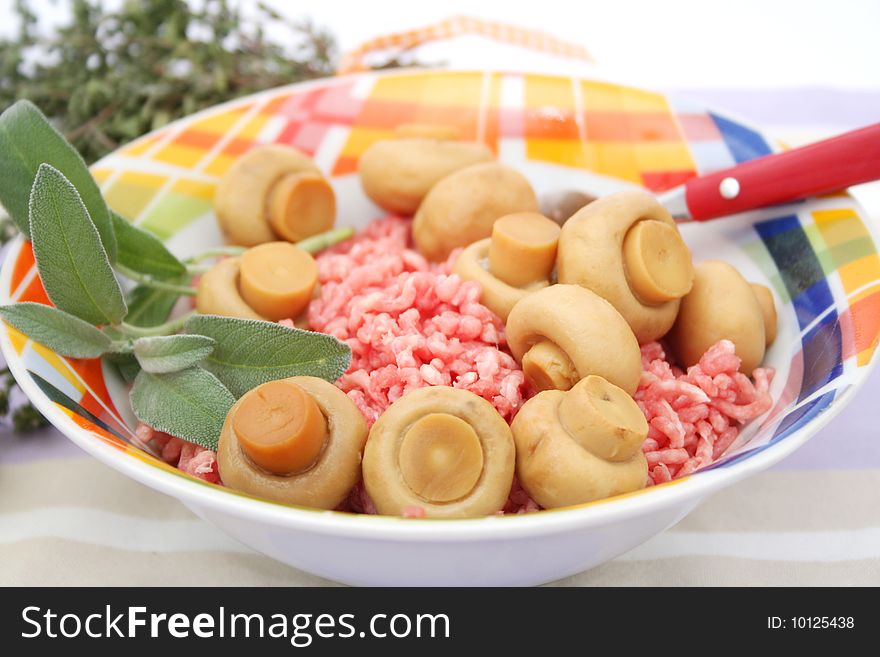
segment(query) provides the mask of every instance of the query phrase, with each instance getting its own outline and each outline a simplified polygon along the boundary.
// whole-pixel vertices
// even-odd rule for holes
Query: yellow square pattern
[[[595,81],[581,81],[581,88],[582,100],[585,111],[601,112],[669,112],[669,106],[664,96],[651,92]]]
[[[849,241],[869,236],[861,221],[851,209],[835,209],[833,210],[820,210],[812,213],[814,221],[829,248]]]
[[[586,168],[590,166],[582,143],[578,141],[565,139],[529,139],[526,143],[526,152],[529,159],[542,160],[579,168]]]
[[[445,106],[479,106],[484,76],[480,73],[454,72],[445,72],[429,75],[399,75],[377,78],[370,95],[370,100],[409,102],[417,100],[426,105]]]
[[[206,150],[202,148],[174,143],[173,142],[166,145],[155,154],[154,159],[172,164],[180,168],[194,168],[202,159],[206,155]]]
[[[858,289],[874,281],[880,279],[880,256],[874,253],[845,264],[838,269],[838,273],[843,284],[844,288],[847,292]],[[851,305],[855,300],[850,301]]]
[[[359,127],[353,127],[351,130],[345,145],[341,153],[342,156],[359,157],[373,142],[383,139],[390,139],[394,137],[394,132],[391,130],[375,129]]]
[[[567,78],[544,76],[528,76],[525,80],[525,109],[532,109],[542,107],[549,107],[574,110],[575,102],[572,82]]]
[[[168,177],[130,171],[121,174],[104,192],[105,199],[110,207],[122,216],[131,219],[136,218],[166,181]]]

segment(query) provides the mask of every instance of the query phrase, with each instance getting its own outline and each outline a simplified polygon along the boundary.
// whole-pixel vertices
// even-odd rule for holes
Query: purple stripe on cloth
[[[743,89],[736,90],[724,89],[684,89],[670,90],[669,94],[702,101],[714,108],[737,115],[759,127],[771,125],[796,128],[804,126],[840,126],[841,130],[859,127],[880,121],[880,91],[843,90],[826,88],[775,90]]]
[[[4,427],[0,432],[0,465],[26,463],[46,459],[52,459],[76,457],[87,457],[86,453],[69,440],[54,427],[50,427],[23,434],[14,433],[9,427]]]

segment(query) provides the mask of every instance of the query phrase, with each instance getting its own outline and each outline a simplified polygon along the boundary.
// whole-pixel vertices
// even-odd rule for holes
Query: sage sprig
[[[122,291],[114,275],[105,248],[88,211],[76,189],[60,171],[47,164],[41,164],[33,183],[29,206],[30,232],[38,271],[48,296],[57,307],[94,324],[109,324],[121,322],[127,311]]]
[[[78,358],[96,358],[112,350],[112,341],[110,337],[89,323],[54,307],[31,302],[0,306],[0,317],[18,330],[63,356]]]
[[[144,371],[152,373],[169,373],[179,371],[195,365],[206,358],[214,349],[215,341],[208,337],[200,335],[170,335],[138,338],[133,345],[133,352],[138,362]]]
[[[156,429],[179,437],[208,449],[216,450],[219,437],[226,415],[236,400],[232,395],[214,375],[198,367],[190,367],[181,371],[165,374],[158,374],[142,371],[136,376],[130,396],[133,410],[138,419]]]
[[[10,199],[20,213],[21,191],[9,189],[12,184],[28,183],[27,226],[40,278],[54,307],[28,302],[0,306],[0,318],[38,342],[64,356],[80,358],[105,357],[127,381],[134,381],[130,396],[133,413],[151,427],[214,450],[227,412],[237,397],[265,381],[297,375],[311,375],[334,381],[348,368],[352,356],[349,347],[332,336],[284,327],[276,323],[188,313],[168,320],[180,295],[195,292],[189,285],[190,270],[155,237],[107,210],[103,200],[93,198],[96,186],[81,161],[70,158],[62,137],[53,131],[48,135],[34,106],[21,106],[19,111],[4,113],[0,127],[0,171],[12,171],[11,178],[0,178],[0,200]],[[311,238],[304,246],[315,252],[348,237],[351,231],[345,228]],[[3,139],[36,125],[32,140],[14,138],[12,155],[2,149]],[[116,274],[139,281],[126,302]],[[100,231],[98,224],[106,214],[109,233]],[[205,258],[199,254],[191,259],[189,267]],[[52,157],[52,162],[40,161],[44,151]],[[112,245],[116,262],[109,255],[108,245]]]
[[[189,318],[185,324],[187,332],[210,337],[215,341],[214,349],[205,359],[203,367],[214,373],[236,397],[267,381],[299,375],[310,375],[334,381],[346,371],[351,361],[351,349],[333,336],[286,327],[279,324],[256,320],[197,314]]]
[[[167,248],[159,239],[150,233],[134,225],[111,210],[112,222],[117,241],[117,264],[136,272],[162,279],[178,277],[186,274],[186,268]]]
[[[16,225],[26,237],[30,238],[29,211],[29,195],[40,166],[45,163],[62,172],[78,193],[100,235],[108,259],[114,261],[116,257],[116,240],[108,207],[81,156],[48,121],[42,113],[30,102],[22,100],[15,103],[0,115],[0,201]]]

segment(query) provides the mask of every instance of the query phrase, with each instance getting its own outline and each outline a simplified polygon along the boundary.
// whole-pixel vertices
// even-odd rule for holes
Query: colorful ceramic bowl
[[[3,351],[14,374],[33,403],[71,440],[108,465],[155,489],[167,493],[247,545],[285,563],[346,583],[416,585],[444,584],[505,585],[544,582],[592,567],[629,549],[680,520],[708,494],[774,464],[802,444],[840,411],[867,377],[880,333],[880,258],[865,215],[847,194],[683,228],[697,259],[722,258],[735,264],[749,279],[770,285],[780,301],[779,334],[765,361],[776,369],[773,410],[749,425],[719,462],[686,478],[621,497],[568,509],[520,516],[451,521],[409,520],[284,507],[193,479],[131,445],[134,422],[124,385],[99,361],[64,359],[6,326],[0,330]],[[339,200],[340,224],[360,226],[380,214],[362,193],[356,173],[357,159],[373,141],[392,135],[394,126],[407,121],[458,125],[463,137],[487,142],[503,161],[526,173],[538,191],[577,187],[602,192],[638,185],[659,192],[692,176],[770,153],[775,145],[757,130],[699,104],[607,82],[528,74],[484,72],[407,71],[330,79],[273,90],[205,111],[140,139],[94,165],[93,172],[112,208],[160,236],[181,257],[222,241],[211,209],[215,183],[236,157],[256,143],[289,143],[311,154],[333,183]],[[30,245],[20,241],[12,247],[0,275],[0,301],[48,301],[37,277]]]

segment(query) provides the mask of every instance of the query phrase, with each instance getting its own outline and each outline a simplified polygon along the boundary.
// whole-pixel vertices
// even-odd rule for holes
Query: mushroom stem
[[[616,462],[630,460],[639,450],[648,430],[646,419],[636,402],[623,390],[599,376],[591,375],[578,382],[562,399],[558,408],[559,421],[568,434],[579,444],[599,457]]]
[[[535,212],[520,212],[502,216],[493,224],[489,250],[489,271],[499,279],[514,287],[521,288],[539,281],[545,281],[550,278],[555,262],[560,228],[558,224]]]
[[[332,227],[335,220],[336,210],[335,194],[332,187],[320,173],[309,171],[284,174],[269,190],[267,208],[270,223],[277,234],[289,241],[295,242],[327,230]]]
[[[623,255],[627,277],[634,292],[646,303],[660,304],[680,298],[690,290],[694,274],[690,253],[677,230],[664,222],[653,220],[642,220],[633,225],[625,236],[623,244]]]
[[[182,295],[192,296],[196,296],[196,289],[192,286],[169,283],[164,281],[158,280],[151,276],[133,270],[117,262],[115,268],[124,276],[145,286]]]
[[[473,428],[466,421],[447,413],[431,413],[420,418],[405,432],[400,446],[399,461],[402,476],[412,491],[429,502],[436,503],[446,503],[462,498],[471,492],[483,471],[483,455],[480,440]]]
[[[299,386],[289,381],[277,380],[263,384],[244,397],[231,422],[242,451],[258,466],[271,473],[283,475],[300,473],[310,468],[316,461],[328,436],[327,422],[314,398]]]
[[[522,357],[522,368],[527,380],[539,391],[556,389],[565,391],[570,389],[579,379],[577,370],[565,351],[550,340],[543,340],[533,345]]]

